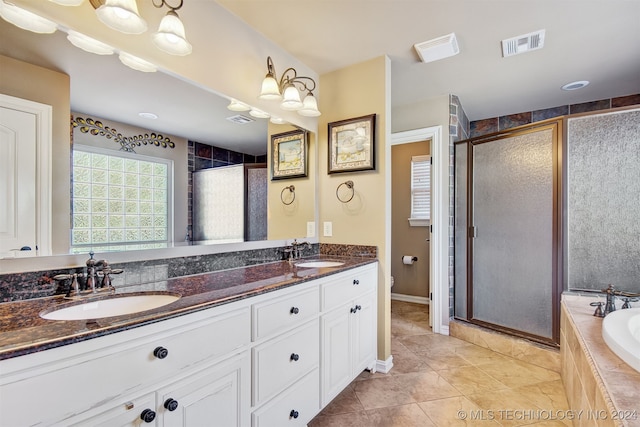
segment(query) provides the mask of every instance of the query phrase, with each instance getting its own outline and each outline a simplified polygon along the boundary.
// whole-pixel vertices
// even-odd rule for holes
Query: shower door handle
[[[472,238],[476,238],[477,236],[477,230],[475,226],[470,226],[468,230],[468,237]]]

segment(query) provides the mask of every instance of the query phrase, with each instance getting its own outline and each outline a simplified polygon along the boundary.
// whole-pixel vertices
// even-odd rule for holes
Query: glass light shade
[[[303,101],[303,107],[297,111],[299,115],[310,117],[316,117],[321,115],[321,113],[318,109],[317,104],[317,100],[310,91]]]
[[[65,6],[77,6],[81,5],[84,1],[85,0],[49,0],[49,1]]]
[[[253,109],[248,113],[252,116],[258,118],[269,118],[270,116],[271,115],[263,111],[257,109]]]
[[[296,88],[293,84],[287,84],[285,88],[283,96],[283,100],[280,106],[282,109],[292,111],[297,110],[303,107],[303,104],[300,98],[300,94]]]
[[[88,52],[100,55],[109,55],[114,53],[114,49],[110,46],[102,42],[72,30],[69,30],[67,38],[73,45],[79,48]]]
[[[157,67],[153,64],[149,62],[130,54],[124,52],[120,52],[119,57],[120,61],[125,65],[135,70],[143,72],[153,72],[157,71]]]
[[[0,0],[0,16],[6,21],[20,28],[37,33],[46,34],[55,32],[57,28],[57,24],[38,15],[9,3]]]
[[[161,21],[158,30],[153,36],[153,41],[159,49],[167,53],[174,55],[182,56],[190,54],[192,51],[192,45],[186,40],[186,36],[184,26],[177,14],[173,11],[169,11]]]
[[[247,111],[251,110],[251,107],[246,104],[243,103],[234,99],[232,99],[230,103],[227,107],[229,110],[234,111]]]
[[[138,12],[137,5],[135,0],[106,0],[105,4],[96,9],[97,18],[106,25],[118,31],[128,34],[139,34],[147,31],[147,25],[143,18],[141,18]]]
[[[278,100],[282,99],[278,83],[272,74],[268,73],[262,83],[261,93],[257,98],[264,100]]]

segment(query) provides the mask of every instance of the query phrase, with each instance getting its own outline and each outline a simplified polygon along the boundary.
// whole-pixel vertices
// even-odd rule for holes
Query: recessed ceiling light
[[[583,88],[589,84],[589,81],[576,81],[574,82],[568,83],[562,86],[562,90],[570,91],[579,89]]]
[[[153,120],[158,119],[158,116],[156,114],[149,112],[142,112],[138,113],[139,116],[146,119],[150,119]]]

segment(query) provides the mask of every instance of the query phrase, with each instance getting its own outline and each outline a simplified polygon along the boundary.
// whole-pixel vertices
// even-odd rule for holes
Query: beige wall
[[[151,145],[142,145],[135,148],[135,154],[172,160],[174,171],[173,206],[173,241],[178,242],[184,242],[188,221],[188,143],[186,139],[169,135],[163,135],[170,138],[175,144],[175,148],[164,148]],[[102,136],[96,136],[81,132],[77,126],[73,131],[73,144],[96,147],[118,151],[121,147],[119,143]],[[106,126],[110,127],[126,137],[154,132],[154,129],[144,129],[92,116],[88,116],[80,112],[73,112],[73,117],[90,117],[100,121]]]
[[[430,154],[430,141],[419,142],[393,145],[391,150],[392,154],[391,162],[392,166],[392,205],[391,274],[396,281],[391,291],[394,293],[420,297],[429,297],[429,243],[425,240],[430,237],[428,227],[411,227],[408,221],[411,211],[411,156]],[[418,257],[418,261],[411,265],[405,265],[402,261],[402,255],[410,255]]]
[[[324,243],[357,244],[377,246],[380,264],[378,290],[378,358],[385,361],[390,354],[390,290],[386,283],[388,278],[386,214],[385,161],[387,137],[389,127],[387,107],[390,103],[389,92],[390,60],[386,57],[380,57],[375,59],[322,75],[320,79],[322,90],[319,108],[323,113],[319,122],[318,153],[318,188],[320,241]],[[375,144],[376,170],[328,175],[328,123],[367,115],[376,113],[376,140]],[[341,203],[336,197],[336,188],[347,180],[353,180],[355,195],[352,201],[346,204]],[[333,225],[333,237],[323,237],[323,221],[331,221]]]
[[[52,190],[51,197],[52,205],[51,240],[53,253],[67,253],[69,246],[70,171],[69,167],[70,151],[70,83],[69,76],[64,74],[22,62],[0,55],[0,93],[52,106],[52,174]]]
[[[290,125],[275,125],[269,122],[268,133],[269,145],[267,155],[267,165],[269,178],[268,189],[268,205],[267,209],[268,221],[268,239],[273,240],[299,238],[305,238],[307,234],[307,222],[315,222],[316,205],[315,188],[317,169],[317,146],[315,133],[309,131],[308,158],[308,177],[271,180],[272,162],[271,136],[297,129]],[[295,200],[289,205],[282,204],[281,195],[284,188],[291,185],[295,185]]]

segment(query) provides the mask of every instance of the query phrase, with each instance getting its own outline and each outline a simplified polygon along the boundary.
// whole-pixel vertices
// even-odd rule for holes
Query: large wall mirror
[[[192,233],[191,222],[189,169],[203,169],[213,166],[267,162],[270,134],[292,130],[292,125],[275,125],[264,119],[251,117],[248,112],[237,112],[228,110],[229,98],[192,83],[180,77],[162,72],[146,73],[133,70],[121,64],[116,55],[102,56],[88,53],[71,45],[62,31],[44,35],[22,30],[0,19],[0,33],[3,41],[0,45],[0,55],[70,75],[70,101],[73,118],[91,118],[100,120],[103,126],[108,126],[125,136],[138,136],[143,130],[169,135],[176,148],[163,148],[152,144],[135,147],[136,155],[164,158],[173,161],[173,203],[170,208],[173,226],[169,228],[171,245],[185,245],[186,235]],[[291,183],[270,181],[270,171],[267,163],[266,177],[269,195],[266,204],[268,219],[267,239],[290,239],[302,237],[308,221],[314,221],[315,210],[315,194],[300,196],[295,206],[280,206],[280,188]],[[73,131],[74,148],[91,147],[118,153],[121,147],[119,142],[80,131],[77,126]],[[57,165],[67,163],[73,171],[72,159],[54,152],[52,160],[53,174],[55,178]],[[309,176],[290,182],[313,191],[314,169]],[[72,221],[70,209],[54,208],[54,215],[69,218],[69,227],[61,232],[70,233]],[[54,244],[52,255],[69,254],[72,248]],[[287,228],[271,221],[276,215],[286,217]],[[245,196],[242,191],[228,193],[240,198]],[[239,115],[252,120],[229,120]],[[153,113],[158,119],[149,119],[149,113]],[[226,159],[217,158],[218,154],[227,155]],[[238,154],[245,157],[242,162],[238,161]],[[313,146],[309,157],[315,157]],[[310,143],[316,142],[311,134]]]

